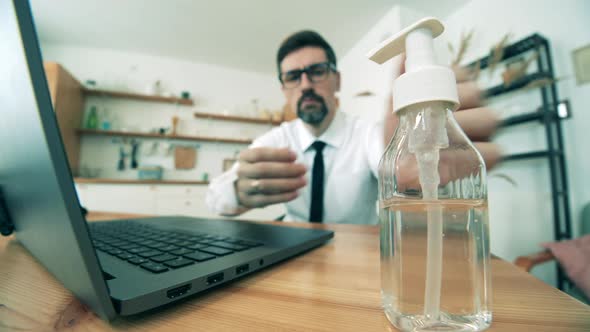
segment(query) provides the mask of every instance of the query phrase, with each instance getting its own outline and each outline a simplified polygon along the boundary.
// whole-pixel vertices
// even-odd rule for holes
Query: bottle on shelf
[[[91,106],[86,120],[85,127],[87,129],[97,129],[99,120],[98,121],[97,107],[95,106]]]
[[[105,130],[111,130],[112,128],[111,113],[108,109],[104,108],[103,109],[100,115],[100,129]]]

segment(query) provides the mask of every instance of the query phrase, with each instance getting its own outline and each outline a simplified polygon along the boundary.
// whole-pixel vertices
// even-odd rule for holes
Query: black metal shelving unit
[[[516,80],[507,86],[503,84],[489,88],[483,93],[486,97],[490,98],[516,91],[540,79],[548,79],[549,83],[535,88],[540,90],[542,105],[535,111],[511,117],[504,120],[500,126],[507,127],[525,123],[539,121],[545,128],[547,144],[546,150],[509,155],[504,157],[503,161],[512,161],[535,158],[546,159],[549,164],[552,197],[554,240],[571,239],[571,227],[570,196],[568,184],[565,154],[561,124],[563,118],[559,116],[558,110],[559,100],[554,75],[549,40],[538,34],[534,34],[504,48],[502,61],[517,57],[534,50],[538,53],[536,72],[524,76]],[[480,70],[487,68],[492,60],[492,54],[470,63],[468,67],[474,68],[479,65]],[[567,280],[563,270],[558,266],[557,273],[558,288],[563,290],[566,286]]]

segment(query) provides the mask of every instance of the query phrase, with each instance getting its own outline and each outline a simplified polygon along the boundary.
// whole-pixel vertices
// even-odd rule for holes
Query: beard
[[[297,104],[297,116],[304,122],[312,125],[316,125],[321,123],[325,119],[328,114],[328,109],[324,100],[322,97],[314,93],[313,90],[308,90],[303,93]],[[305,99],[310,99],[318,103],[316,104],[309,104],[305,106],[302,105]]]

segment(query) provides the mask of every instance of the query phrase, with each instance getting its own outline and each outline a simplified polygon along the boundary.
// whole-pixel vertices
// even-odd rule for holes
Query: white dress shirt
[[[249,147],[265,147],[282,148],[287,147],[297,154],[296,162],[306,165],[309,171],[305,175],[308,184],[299,190],[299,197],[285,204],[287,212],[285,221],[305,221],[309,218],[311,194],[311,173],[315,152],[311,146],[314,141],[319,140],[327,144],[323,151],[325,169],[324,186],[324,223],[377,224],[376,204],[378,197],[377,177],[378,164],[384,149],[383,142],[383,124],[362,121],[354,116],[337,111],[332,123],[320,137],[314,137],[299,119],[284,123],[258,138]],[[237,178],[237,163],[229,170],[211,181],[208,189],[206,201],[210,209],[216,213],[233,213],[239,209],[234,184]]]

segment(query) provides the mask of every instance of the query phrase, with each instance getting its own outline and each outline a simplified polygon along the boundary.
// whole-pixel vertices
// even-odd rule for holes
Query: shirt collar
[[[331,124],[323,134],[316,138],[306,127],[301,119],[297,119],[296,127],[299,140],[302,151],[307,151],[316,140],[323,141],[328,145],[337,148],[341,145],[345,137],[345,130],[344,130],[346,119],[344,114],[338,109]]]

